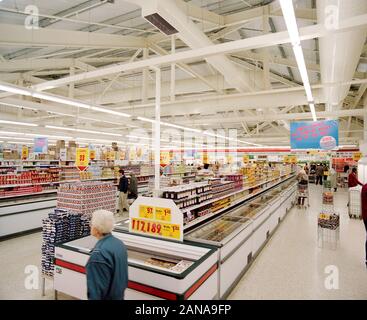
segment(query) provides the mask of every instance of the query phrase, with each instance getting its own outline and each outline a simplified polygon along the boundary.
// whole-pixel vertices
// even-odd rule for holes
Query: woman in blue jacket
[[[105,210],[98,210],[93,213],[91,224],[91,235],[99,239],[91,253],[91,255],[86,267],[87,283],[87,294],[89,300],[124,300],[124,293],[128,283],[128,268],[127,251],[123,242],[112,235],[112,231],[114,224],[114,218],[113,213]]]

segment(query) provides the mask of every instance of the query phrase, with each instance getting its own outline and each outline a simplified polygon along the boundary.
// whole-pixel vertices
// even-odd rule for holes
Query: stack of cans
[[[81,237],[89,235],[90,231],[89,222],[90,224],[89,217],[82,216],[79,214],[60,209],[54,209],[54,211],[48,214],[48,218],[43,220],[43,227],[42,234],[43,238],[42,247],[42,273],[47,276],[53,276],[54,268],[54,261],[55,245],[59,243],[70,241]]]

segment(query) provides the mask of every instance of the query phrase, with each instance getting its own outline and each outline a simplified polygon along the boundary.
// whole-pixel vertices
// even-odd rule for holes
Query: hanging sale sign
[[[130,223],[129,224],[129,232],[134,233],[148,235],[153,237],[181,241],[183,241],[183,217],[182,213],[171,199],[156,198],[148,197],[138,197],[130,207],[129,214]]]
[[[244,164],[250,163],[249,162],[249,156],[247,155],[243,155],[243,156],[242,160]]]
[[[96,157],[96,151],[94,150],[90,150],[89,154],[90,160],[94,160]]]
[[[87,148],[77,148],[76,151],[76,159],[75,164],[77,168],[81,171],[85,171],[89,164],[89,149]]]
[[[353,161],[359,161],[362,157],[362,153],[360,152],[356,152],[354,153],[353,154]]]
[[[22,160],[26,160],[28,159],[29,151],[28,147],[26,146],[22,146]]]
[[[168,164],[169,166],[170,160],[170,152],[168,151],[161,151],[160,154],[160,165],[163,167],[167,166]]]

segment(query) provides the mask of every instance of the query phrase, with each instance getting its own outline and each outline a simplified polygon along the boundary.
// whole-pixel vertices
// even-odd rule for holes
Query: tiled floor
[[[322,197],[322,186],[310,185],[310,206],[307,210],[295,208],[289,213],[276,232],[238,284],[229,297],[229,299],[367,299],[367,270],[364,264],[364,243],[366,236],[362,220],[349,219],[346,206],[348,195],[347,191],[338,191],[335,196],[334,207],[341,215],[340,240],[337,250],[331,250],[330,246],[322,249],[317,246],[317,216],[321,207]],[[331,276],[337,275],[338,280],[334,283],[339,289],[330,289]]]
[[[367,271],[363,263],[365,231],[362,220],[349,220],[346,207],[347,197],[346,191],[338,191],[335,200],[335,206],[341,215],[340,243],[337,250],[317,248],[317,217],[321,204],[321,188],[311,185],[310,190],[311,206],[307,211],[295,208],[289,213],[278,229],[229,297],[229,299],[367,299]],[[38,289],[27,290],[24,284],[27,276],[25,269],[27,265],[40,266],[41,233],[36,233],[30,235],[0,242],[0,299],[53,299],[52,281],[46,280],[46,297],[41,296],[41,282]],[[333,275],[338,272],[338,289],[326,290],[325,281],[329,283],[325,269],[332,265]],[[70,297],[60,295],[59,299],[70,299]]]

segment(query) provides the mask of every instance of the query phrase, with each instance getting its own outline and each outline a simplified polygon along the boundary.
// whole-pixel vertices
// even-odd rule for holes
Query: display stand
[[[318,244],[319,248],[323,248],[327,246],[335,250],[337,247],[339,239],[340,221],[339,215],[335,212],[334,207],[334,194],[331,189],[330,181],[326,180],[323,184],[322,203],[322,209],[319,215],[318,220]]]
[[[348,213],[350,218],[362,219],[361,210],[361,188],[358,184],[358,186],[351,188],[349,188],[348,193],[348,202],[349,204],[348,209]]]

